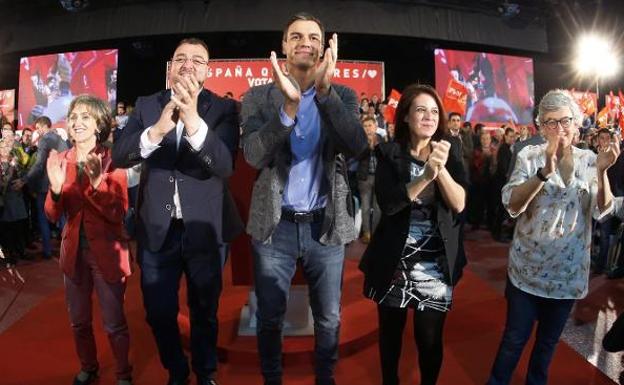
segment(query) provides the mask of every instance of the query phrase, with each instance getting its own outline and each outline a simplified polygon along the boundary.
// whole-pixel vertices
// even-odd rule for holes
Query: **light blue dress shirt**
[[[290,135],[290,144],[292,156],[291,167],[282,198],[282,206],[292,210],[305,212],[324,207],[326,203],[326,186],[324,186],[323,163],[321,153],[321,119],[315,100],[316,91],[314,86],[302,93],[302,97],[295,120],[291,119],[280,107],[280,118],[283,125],[288,126],[295,125]]]

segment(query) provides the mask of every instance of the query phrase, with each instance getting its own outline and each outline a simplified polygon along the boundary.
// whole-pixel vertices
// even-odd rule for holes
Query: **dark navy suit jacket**
[[[163,138],[159,148],[144,160],[140,153],[140,136],[146,128],[156,124],[164,107],[170,101],[170,91],[163,91],[138,99],[135,108],[120,138],[113,145],[113,166],[124,168],[143,162],[138,203],[137,236],[140,246],[156,253],[162,248],[171,222],[175,181],[177,182],[185,231],[184,248],[189,252],[215,252],[220,245],[234,237],[232,226],[225,222],[227,232],[223,232],[224,222],[223,202],[231,203],[227,189],[227,179],[232,173],[234,156],[239,141],[239,123],[235,102],[218,96],[207,90],[203,90],[198,97],[198,113],[208,126],[208,132],[201,150],[196,152],[182,135],[178,149],[176,149],[176,130],[174,129]],[[227,207],[225,218],[241,222],[234,207]]]

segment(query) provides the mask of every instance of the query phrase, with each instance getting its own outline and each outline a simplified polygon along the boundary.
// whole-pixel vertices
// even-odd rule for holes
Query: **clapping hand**
[[[427,161],[425,165],[425,177],[429,180],[435,180],[440,172],[445,166],[448,159],[449,152],[451,146],[449,142],[443,140],[439,142],[431,141],[432,150]]]
[[[60,194],[62,190],[62,187],[65,181],[66,177],[67,160],[62,156],[55,150],[51,150],[48,157],[46,165],[48,178],[49,179],[50,189],[54,194]]]
[[[547,178],[556,171],[558,163],[557,151],[560,145],[559,136],[557,133],[547,136],[547,145],[545,151],[545,165],[542,169],[543,176]]]
[[[316,92],[322,95],[327,95],[331,86],[331,81],[333,78],[337,60],[338,58],[338,38],[336,33],[334,33],[329,41],[329,46],[326,50],[322,61],[318,67],[316,72],[315,83]]]
[[[174,102],[176,107],[179,112],[179,117],[182,121],[188,135],[193,135],[199,129],[201,122],[197,107],[199,94],[202,92],[202,86],[193,73],[187,73],[180,76],[176,75],[173,79],[173,85],[172,87],[176,94],[171,96],[171,101]]]
[[[85,164],[85,170],[88,177],[91,185],[94,189],[98,187],[103,177],[102,172],[102,155],[90,153],[87,156]]]
[[[270,60],[273,71],[273,82],[282,93],[285,99],[284,104],[284,112],[289,116],[294,119],[301,99],[301,90],[299,85],[290,75],[285,65],[280,66],[277,60],[276,54],[273,50],[271,53]]]
[[[619,143],[616,139],[615,141],[611,142],[608,148],[606,148],[598,153],[596,161],[596,166],[598,173],[602,173],[612,166],[616,161],[620,154],[620,147]]]

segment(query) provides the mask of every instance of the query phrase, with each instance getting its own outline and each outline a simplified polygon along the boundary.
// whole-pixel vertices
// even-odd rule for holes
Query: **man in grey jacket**
[[[254,186],[247,230],[253,239],[255,291],[258,299],[257,332],[261,368],[266,385],[281,385],[281,332],[290,283],[299,259],[309,287],[315,334],[315,365],[316,385],[334,385],[334,369],[337,359],[340,317],[340,302],[344,255],[344,245],[355,238],[352,199],[347,181],[345,157],[356,156],[367,148],[367,140],[358,118],[357,98],[353,90],[332,83],[338,49],[337,34],[333,35],[322,60],[324,30],[320,21],[309,14],[296,14],[288,23],[283,33],[282,49],[287,61],[280,69],[275,52],[271,53],[274,83],[252,88],[245,96],[242,108],[243,148],[246,161],[260,172]]]
[[[46,164],[50,151],[53,150],[60,152],[67,150],[68,146],[66,141],[61,138],[52,127],[51,120],[45,116],[41,116],[35,120],[34,125],[39,136],[37,143],[36,161],[25,176],[18,180],[14,181],[14,188],[18,189],[27,184],[31,192],[36,193],[36,203],[38,222],[42,240],[42,246],[43,258],[47,259],[51,258],[50,231],[50,226],[44,211],[45,201],[49,186],[49,183],[46,168]]]

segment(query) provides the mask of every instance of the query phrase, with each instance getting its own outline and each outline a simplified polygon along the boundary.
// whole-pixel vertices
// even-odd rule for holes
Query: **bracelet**
[[[542,173],[542,169],[541,167],[537,169],[536,175],[539,180],[543,182],[547,182],[549,178],[545,177]]]

